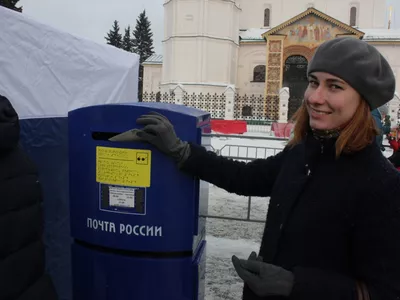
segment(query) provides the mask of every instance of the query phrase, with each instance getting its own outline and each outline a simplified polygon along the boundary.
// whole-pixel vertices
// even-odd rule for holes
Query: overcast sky
[[[163,6],[164,0],[20,0],[19,4],[23,6],[23,13],[31,16],[41,22],[70,33],[79,36],[101,43],[106,43],[104,37],[111,28],[115,19],[119,21],[123,33],[126,26],[131,25],[131,29],[135,28],[137,16],[145,9],[152,26],[155,53],[162,54],[163,24]]]
[[[164,12],[163,7],[164,0],[20,0],[20,4],[24,7],[23,13],[29,15],[42,22],[57,28],[79,36],[84,37],[97,42],[104,43],[105,41],[104,37],[111,28],[114,20],[119,20],[122,30],[129,25],[133,28],[136,24],[137,16],[145,9],[151,23],[154,36],[155,53],[162,54],[162,48]],[[386,0],[388,6],[392,4],[395,9],[395,21],[394,28],[400,28],[400,0]]]

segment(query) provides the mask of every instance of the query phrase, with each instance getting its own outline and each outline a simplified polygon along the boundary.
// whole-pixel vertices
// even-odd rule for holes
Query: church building
[[[326,40],[347,36],[363,40],[375,46],[390,63],[395,74],[400,75],[400,29],[393,28],[395,11],[383,0],[203,0],[165,0],[163,53],[153,55],[144,62],[143,101],[157,101],[178,103],[211,111],[213,118],[226,119],[241,119],[272,120],[286,123],[301,104],[308,83],[306,74],[307,66],[316,48]],[[393,123],[399,118],[399,96],[390,102],[390,112]],[[400,76],[396,76],[398,88],[400,85]]]

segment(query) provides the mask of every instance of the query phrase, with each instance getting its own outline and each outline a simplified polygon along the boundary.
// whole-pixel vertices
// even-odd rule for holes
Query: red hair
[[[336,143],[336,157],[339,157],[341,153],[349,153],[356,152],[361,150],[373,142],[378,134],[378,130],[367,103],[368,102],[362,100],[350,122],[342,129]],[[310,128],[309,121],[309,115],[306,107],[305,100],[292,118],[292,121],[295,123],[294,128],[294,137],[289,141],[288,145],[291,146],[297,145],[305,139],[306,135]]]

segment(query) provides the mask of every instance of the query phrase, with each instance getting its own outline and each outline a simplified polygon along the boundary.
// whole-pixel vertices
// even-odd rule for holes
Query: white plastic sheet
[[[71,267],[69,220],[69,203],[68,192],[69,188],[68,125],[67,111],[82,107],[101,104],[135,102],[137,101],[139,62],[138,56],[105,44],[99,44],[77,37],[42,24],[25,15],[0,7],[0,93],[9,99],[19,114],[21,130],[21,145],[38,167],[44,202],[44,239],[46,247],[46,267],[55,285],[60,300],[72,300]]]
[[[136,102],[137,96],[139,61],[139,56],[105,44],[100,44],[74,36],[38,22],[23,14],[15,12],[0,6],[0,93],[10,99],[21,119],[29,118],[60,117],[66,116],[68,111],[80,107],[98,104]]]

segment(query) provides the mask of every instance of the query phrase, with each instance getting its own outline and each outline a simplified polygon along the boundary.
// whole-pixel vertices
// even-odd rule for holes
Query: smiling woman
[[[359,151],[371,143],[377,135],[378,131],[375,126],[368,104],[364,101],[359,101],[359,105],[355,107],[355,112],[354,110],[349,119],[345,117],[349,111],[345,111],[343,117],[336,111],[322,111],[314,108],[307,103],[301,106],[293,117],[297,125],[294,129],[294,135],[288,145],[295,145],[301,142],[302,137],[306,136],[310,127],[315,135],[326,137],[337,138],[336,145],[336,158],[343,152],[348,154]],[[351,99],[348,104],[352,104]],[[358,95],[356,99],[360,99]]]
[[[349,153],[358,151],[364,148],[374,140],[378,133],[377,129],[370,111],[388,102],[394,93],[393,73],[387,62],[375,48],[363,42],[350,38],[341,38],[323,44],[317,51],[308,69],[309,84],[304,96],[304,100],[302,105],[293,117],[293,121],[296,122],[293,139],[288,144],[292,146],[298,144],[304,139],[310,129],[320,136],[336,136],[336,156],[338,157],[342,151]],[[381,78],[376,78],[375,73],[380,71]],[[357,51],[347,51],[353,45]],[[338,51],[342,51],[342,55],[338,55]],[[363,73],[363,77],[358,75]]]
[[[339,78],[331,75],[328,73],[317,72],[309,75],[309,85],[305,93],[304,98],[306,102],[307,111],[310,117],[310,126],[315,129],[324,130],[329,130],[338,128],[344,124],[348,123],[355,113],[362,100],[356,90],[351,87]]]
[[[232,257],[233,267],[245,283],[243,300],[289,299],[294,300],[394,300],[400,298],[400,240],[398,236],[400,229],[400,174],[382,154],[374,138],[376,131],[370,111],[393,99],[395,84],[394,74],[387,62],[374,47],[354,38],[337,38],[322,44],[317,50],[308,68],[309,85],[305,93],[303,103],[295,116],[294,137],[286,148],[275,156],[246,163],[228,159],[208,151],[203,147],[180,140],[169,120],[161,115],[150,115],[137,119],[144,127],[133,136],[132,140],[150,143],[176,161],[177,165],[182,171],[236,194],[248,196],[270,196],[267,220],[259,253],[251,253],[247,259]]]
[[[342,151],[349,153],[363,149],[375,138],[378,133],[373,120],[368,103],[362,99],[359,93],[351,86],[340,78],[325,72],[309,73],[309,84],[304,96],[304,102],[293,118],[297,125],[294,130],[294,137],[288,144],[294,145],[300,142],[304,137],[310,128],[316,133],[333,136],[337,134],[336,151],[338,157]]]

